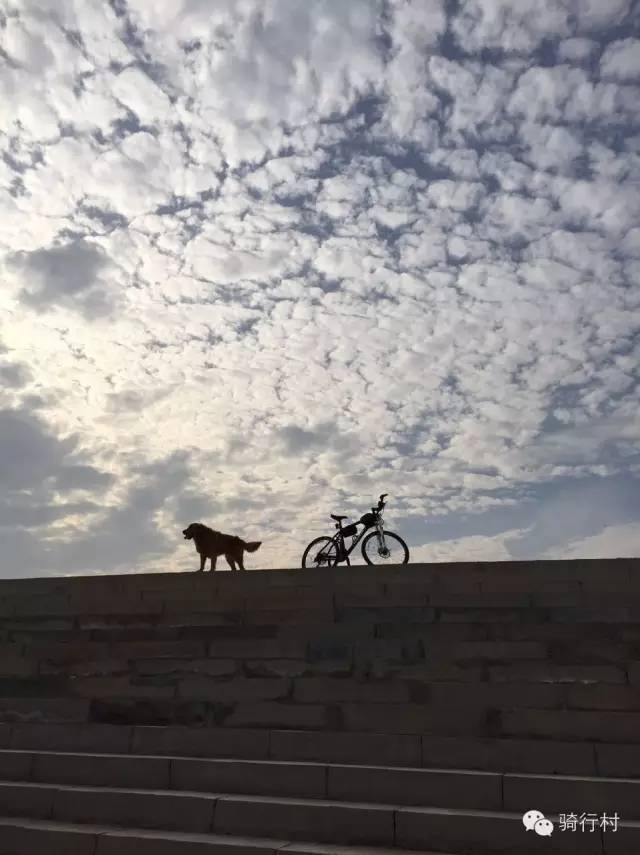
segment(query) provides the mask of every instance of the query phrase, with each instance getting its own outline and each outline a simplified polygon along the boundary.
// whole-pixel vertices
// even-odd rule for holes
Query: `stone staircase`
[[[640,851],[640,559],[597,561],[347,567],[326,569],[50,578],[0,581],[0,855],[152,855],[264,855],[268,853],[406,855],[411,852],[480,855],[547,853],[634,855]],[[526,830],[521,817],[534,809],[556,824],[550,837]],[[561,829],[560,814],[576,814],[577,830]]]

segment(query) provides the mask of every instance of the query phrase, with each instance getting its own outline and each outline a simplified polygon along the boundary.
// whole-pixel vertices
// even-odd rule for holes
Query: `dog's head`
[[[200,528],[200,524],[196,523],[191,523],[184,531],[183,529],[183,534],[185,539],[190,539],[194,538],[197,533],[199,528]]]

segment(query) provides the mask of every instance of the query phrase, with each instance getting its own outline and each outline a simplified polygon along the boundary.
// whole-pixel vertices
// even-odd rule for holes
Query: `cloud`
[[[176,533],[194,519],[264,540],[256,565],[297,564],[307,539],[328,530],[329,511],[355,514],[388,491],[393,524],[407,532],[418,556],[536,556],[631,522],[624,507],[638,473],[638,234],[640,215],[636,120],[640,103],[632,30],[637,18],[629,0],[570,0],[465,2],[276,0],[97,3],[44,1],[12,6],[2,32],[6,61],[0,72],[0,254],[5,286],[0,292],[5,347],[0,364],[0,507],[7,541],[0,572],[71,572],[192,566],[192,554]],[[595,513],[605,501],[612,515]]]
[[[620,80],[632,80],[640,78],[640,40],[631,38],[616,41],[608,45],[600,60],[601,75],[605,78],[612,78]]]
[[[8,263],[9,270],[16,275],[23,286],[19,296],[23,303],[39,311],[44,311],[59,305],[78,307],[87,318],[101,317],[111,310],[112,302],[101,277],[102,271],[109,267],[110,261],[98,245],[83,240],[76,240],[60,246],[29,251],[19,251],[9,256]]]
[[[493,537],[479,536],[471,536],[425,544],[411,547],[410,558],[412,563],[444,563],[449,562],[508,561],[513,560],[509,547],[509,541],[520,536],[520,531],[516,530],[502,533]]]
[[[638,522],[622,525],[614,525],[608,526],[599,533],[576,540],[572,540],[568,543],[547,552],[543,557],[555,560],[566,560],[589,559],[620,557],[637,557],[640,553],[640,526]]]
[[[0,364],[0,383],[6,387],[19,388],[26,386],[31,378],[32,374],[28,366],[22,363],[14,363],[6,362]]]

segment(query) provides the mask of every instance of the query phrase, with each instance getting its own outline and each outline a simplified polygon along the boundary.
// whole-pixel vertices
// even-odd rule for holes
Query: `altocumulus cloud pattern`
[[[638,555],[640,548],[639,394],[640,141],[640,13],[629,0],[175,0],[0,0],[0,574],[189,568],[194,562],[179,533],[193,519],[264,541],[260,566],[297,565],[303,543],[324,531],[328,512],[356,511],[384,491],[393,498],[389,523],[408,539],[414,560]]]

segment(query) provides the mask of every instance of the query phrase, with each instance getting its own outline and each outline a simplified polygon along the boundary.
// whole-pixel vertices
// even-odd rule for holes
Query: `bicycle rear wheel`
[[[303,555],[302,562],[302,567],[306,568],[328,566],[336,566],[338,561],[337,547],[333,539],[327,536],[323,536],[315,539],[308,545]]]
[[[401,537],[394,533],[384,530],[384,549],[379,543],[377,531],[373,531],[365,537],[362,543],[362,555],[367,564],[407,564],[409,561],[409,550],[406,544]]]

